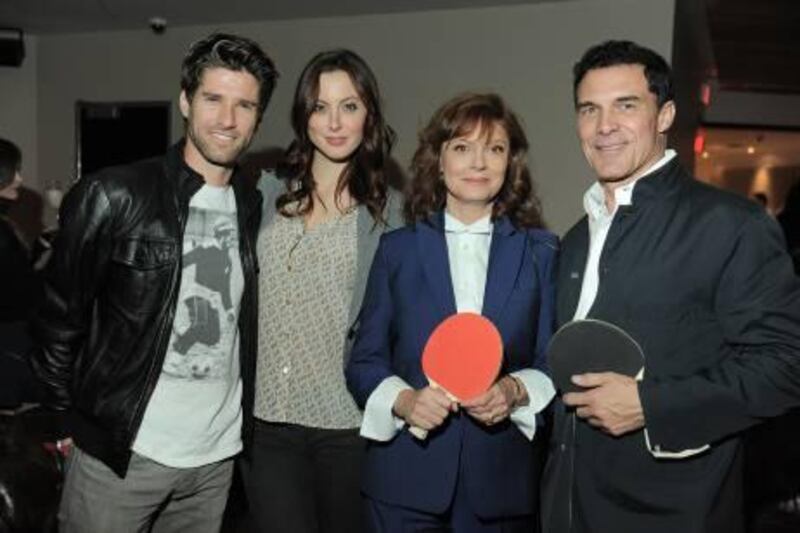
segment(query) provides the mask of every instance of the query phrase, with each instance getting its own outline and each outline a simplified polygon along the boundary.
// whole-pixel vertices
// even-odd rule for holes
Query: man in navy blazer
[[[741,434],[747,429],[800,403],[800,283],[794,274],[777,225],[758,204],[695,180],[679,163],[675,152],[667,149],[667,134],[676,114],[670,68],[659,54],[629,41],[609,41],[590,48],[574,68],[576,128],[585,155],[597,178],[583,198],[587,214],[564,237],[558,276],[558,322],[587,318],[606,320],[623,328],[642,346],[645,362],[642,380],[611,372],[586,373],[572,377],[585,390],[565,394],[554,405],[554,440],[546,471],[542,502],[543,528],[546,533],[618,532],[623,533],[735,533],[744,531]]]

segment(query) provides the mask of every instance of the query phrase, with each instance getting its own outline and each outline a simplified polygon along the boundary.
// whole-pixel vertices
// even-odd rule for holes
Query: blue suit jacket
[[[433,513],[445,512],[452,499],[458,474],[463,477],[474,512],[486,518],[532,513],[537,499],[539,465],[531,444],[509,420],[487,429],[462,412],[454,415],[421,442],[404,430],[388,443],[370,442],[366,454],[363,490],[372,498],[388,503]],[[362,409],[374,389],[388,376],[398,375],[416,389],[428,385],[419,361],[427,338],[441,321],[456,312],[441,212],[428,223],[418,223],[383,235],[374,259],[367,286],[357,336],[346,372],[348,387]],[[502,374],[524,368],[544,368],[544,350],[552,331],[554,320],[554,266],[558,240],[545,230],[517,230],[505,217],[495,221],[489,259],[483,312],[499,329],[505,346]]]

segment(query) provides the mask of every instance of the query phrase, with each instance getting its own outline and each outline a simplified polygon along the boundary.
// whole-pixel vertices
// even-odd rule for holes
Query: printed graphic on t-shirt
[[[163,370],[166,376],[187,380],[217,380],[226,378],[230,368],[229,361],[232,338],[236,331],[236,311],[232,297],[232,283],[242,283],[239,259],[239,244],[238,227],[235,214],[190,207],[184,239],[182,284],[173,327],[172,344],[167,352]]]

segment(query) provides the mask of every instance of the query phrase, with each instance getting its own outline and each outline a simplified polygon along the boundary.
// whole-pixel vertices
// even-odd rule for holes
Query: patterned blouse
[[[309,427],[332,429],[356,428],[361,424],[361,414],[345,386],[342,357],[357,264],[357,210],[353,210],[306,231],[302,217],[288,218],[277,214],[259,236],[257,247],[261,272],[259,284],[259,344],[256,379],[255,416],[264,421],[292,423]]]

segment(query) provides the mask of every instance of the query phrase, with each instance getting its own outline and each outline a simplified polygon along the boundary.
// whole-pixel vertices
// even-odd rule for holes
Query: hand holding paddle
[[[575,414],[586,421],[591,425],[613,436],[619,436],[643,427],[645,422],[636,380],[631,377],[612,372],[582,374],[576,377],[582,387],[589,387],[583,392],[576,392],[565,394],[563,400],[565,404],[575,408]]]
[[[477,397],[461,404],[468,414],[480,422],[488,426],[493,425],[508,417],[515,406],[526,398],[525,389],[510,376],[504,376],[493,385],[489,390]]]
[[[449,317],[439,324],[428,339],[422,355],[422,368],[433,389],[438,389],[452,402],[465,402],[480,396],[493,385],[499,372],[502,361],[502,338],[492,322],[480,315],[473,313],[459,313]],[[416,437],[423,439],[427,437],[427,429],[412,425],[410,430]],[[444,417],[435,427],[444,422]]]
[[[562,393],[564,404],[576,408],[575,414],[599,429],[616,436],[638,429],[645,424],[636,380],[644,372],[644,352],[636,341],[626,332],[614,324],[594,319],[571,321],[560,328],[552,338],[548,347],[547,356],[553,380]]]
[[[422,389],[402,391],[396,401],[394,411],[397,416],[404,419],[409,426],[427,431],[434,429],[442,424],[450,413],[458,410],[458,403],[450,399],[445,392],[430,385]]]

